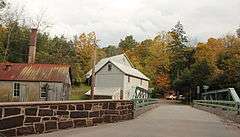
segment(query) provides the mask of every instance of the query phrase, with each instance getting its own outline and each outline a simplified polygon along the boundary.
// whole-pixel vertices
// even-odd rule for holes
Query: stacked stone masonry
[[[121,100],[117,101],[109,100],[96,100],[92,101],[73,101],[51,102],[39,102],[17,103],[4,103],[0,104],[0,136],[2,134],[6,136],[19,136],[31,134],[39,134],[58,130],[70,128],[82,127],[93,126],[100,123],[109,123],[133,119],[133,102]]]

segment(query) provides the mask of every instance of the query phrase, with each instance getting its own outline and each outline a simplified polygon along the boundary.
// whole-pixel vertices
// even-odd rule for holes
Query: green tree
[[[170,42],[169,43],[170,49],[173,53],[177,53],[179,52],[183,49],[187,47],[186,43],[189,42],[188,39],[188,38],[185,31],[184,30],[183,26],[179,20],[176,25],[173,27],[169,33],[169,34],[171,38]]]
[[[121,39],[118,45],[120,49],[121,48],[124,52],[126,51],[132,49],[136,47],[138,43],[136,41],[133,37],[132,35],[128,35],[130,36],[126,36],[124,40]]]
[[[236,31],[238,37],[240,38],[240,26]]]
[[[103,49],[106,54],[107,57],[109,57],[117,55],[121,53],[119,48],[113,45],[109,45],[108,47],[104,47]]]
[[[0,10],[6,7],[6,2],[4,0],[0,0]]]

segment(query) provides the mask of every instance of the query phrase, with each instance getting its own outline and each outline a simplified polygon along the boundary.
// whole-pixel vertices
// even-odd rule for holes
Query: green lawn
[[[85,100],[89,98],[84,94],[91,89],[91,87],[87,85],[83,84],[79,85],[81,86],[73,86],[70,93],[70,100]]]

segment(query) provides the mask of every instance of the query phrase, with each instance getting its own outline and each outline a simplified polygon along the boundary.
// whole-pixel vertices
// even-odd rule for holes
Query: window
[[[48,93],[49,87],[49,86],[50,85],[47,84],[43,85],[43,87],[41,87],[41,91],[40,96],[42,98],[46,98]]]
[[[13,94],[14,97],[19,97],[20,95],[20,83],[14,83]]]
[[[128,82],[130,82],[130,76],[128,76]]]
[[[111,71],[112,69],[112,64],[108,64],[108,71]]]

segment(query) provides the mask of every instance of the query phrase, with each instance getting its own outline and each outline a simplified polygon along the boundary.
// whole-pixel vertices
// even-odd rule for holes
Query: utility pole
[[[90,93],[91,97],[91,100],[94,100],[94,96],[95,86],[96,77],[95,76],[95,71],[96,57],[96,52],[97,48],[96,39],[94,41],[94,50],[92,58],[92,70],[91,85],[91,95]]]

